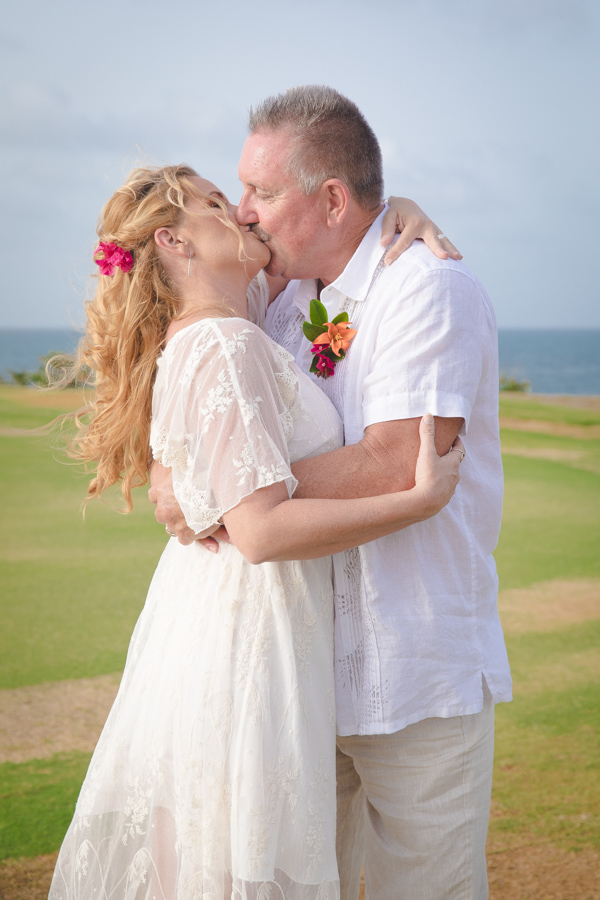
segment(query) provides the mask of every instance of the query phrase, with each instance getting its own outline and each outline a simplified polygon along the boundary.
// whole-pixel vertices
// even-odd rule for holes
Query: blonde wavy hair
[[[120,481],[126,511],[133,509],[131,490],[147,482],[152,394],[158,356],[163,346],[168,325],[179,313],[175,286],[161,264],[154,238],[157,228],[175,226],[191,211],[185,206],[192,198],[208,209],[217,203],[224,213],[223,223],[238,234],[241,260],[244,240],[228,217],[225,203],[200,191],[191,179],[197,175],[191,167],[183,164],[176,166],[136,168],[105,205],[100,215],[97,232],[100,241],[114,243],[133,254],[133,265],[129,273],[117,268],[113,276],[97,275],[97,285],[92,299],[86,303],[86,330],[73,357],[50,360],[51,387],[61,387],[83,380],[92,390],[88,404],[70,417],[75,422],[76,434],[68,440],[67,451],[70,457],[93,466],[95,474],[88,487],[86,502],[99,496],[112,485]],[[230,315],[225,308],[213,314]]]

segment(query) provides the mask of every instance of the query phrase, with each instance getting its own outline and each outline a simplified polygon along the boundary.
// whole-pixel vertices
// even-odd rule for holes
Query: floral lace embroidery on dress
[[[240,320],[205,320],[177,334],[190,346],[183,366],[178,365],[179,355],[172,352],[173,340],[160,360],[159,376],[172,392],[175,380],[181,401],[168,409],[167,417],[154,415],[151,433],[151,445],[154,458],[173,470],[175,492],[188,521],[192,520],[196,531],[204,530],[219,521],[225,512],[254,490],[283,480],[288,486],[290,496],[296,484],[284,455],[268,445],[274,423],[285,443],[292,437],[296,419],[308,421],[309,417],[298,390],[298,377],[291,367],[293,357],[275,345],[264,346],[268,339],[254,327],[240,327]],[[250,344],[254,353],[269,354],[262,376],[249,385],[241,366]],[[261,417],[262,393],[271,395],[276,388],[278,420],[263,423]],[[219,468],[219,485],[224,483],[224,468],[228,461],[232,469],[227,475],[228,486],[220,492],[220,503],[208,485],[214,483],[213,471],[215,466]],[[198,444],[196,435],[186,433],[183,422],[190,414],[190,404],[200,427],[200,443],[192,450],[194,443]],[[239,429],[233,426],[238,416],[248,439],[239,447],[236,440]],[[229,447],[223,440],[229,417]],[[269,448],[273,451],[269,460],[265,463],[264,454]],[[187,398],[187,407],[181,400]]]
[[[250,565],[233,546],[223,545],[217,556],[169,541],[159,564],[131,642],[119,692],[88,771],[73,820],[60,853],[49,897],[56,900],[339,900],[335,846],[335,736],[333,674],[333,596],[330,558]],[[208,320],[178,332],[161,358],[155,386],[151,443],[155,457],[172,468],[175,491],[191,528],[205,529],[256,488],[283,481],[291,494],[295,486],[291,462],[342,445],[342,426],[331,404],[296,368],[291,356],[246,321]]]

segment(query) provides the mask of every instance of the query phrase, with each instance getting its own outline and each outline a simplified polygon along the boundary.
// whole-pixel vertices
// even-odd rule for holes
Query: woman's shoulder
[[[227,361],[231,362],[235,358],[244,357],[255,360],[257,365],[276,367],[284,366],[294,359],[290,355],[263,332],[261,328],[246,319],[234,317],[204,318],[181,329],[168,342],[158,363],[159,369],[165,367],[169,369],[185,364],[187,369],[191,367],[198,368],[204,365]]]
[[[233,350],[229,347],[231,340],[241,349],[250,344],[265,345],[272,343],[259,326],[246,319],[238,317],[204,317],[184,327],[174,334],[167,342],[164,353],[179,354],[188,352],[191,347],[204,347],[209,348],[218,346]]]

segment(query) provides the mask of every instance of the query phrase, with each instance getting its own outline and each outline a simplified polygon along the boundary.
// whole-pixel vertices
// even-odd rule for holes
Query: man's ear
[[[328,227],[338,227],[342,222],[349,211],[351,198],[350,192],[347,185],[339,179],[332,178],[325,181],[321,187],[324,197],[326,208],[326,218]]]
[[[178,236],[174,229],[167,227],[161,227],[155,231],[154,238],[156,245],[160,248],[174,254],[179,255],[188,256],[189,250],[186,243]]]

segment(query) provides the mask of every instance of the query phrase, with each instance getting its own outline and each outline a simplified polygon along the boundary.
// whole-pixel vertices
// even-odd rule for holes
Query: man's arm
[[[149,478],[151,486],[148,492],[149,499],[155,506],[155,517],[159,523],[165,525],[167,533],[172,536],[177,536],[181,543],[187,545],[197,540],[202,540],[206,548],[214,552],[218,552],[218,541],[210,538],[213,534],[217,539],[227,540],[227,535],[223,526],[216,525],[199,534],[195,533],[188,527],[178,502],[173,492],[172,470],[155,461],[151,461],[149,469]]]
[[[369,426],[360,442],[293,464],[292,470],[299,483],[293,497],[301,499],[350,499],[373,496],[412,488],[415,483],[415,468],[420,445],[419,434],[420,418],[379,423]],[[200,538],[187,525],[173,492],[171,471],[154,462],[151,466],[149,498],[156,505],[155,515],[158,522],[166,525],[169,532],[177,535],[180,542],[187,545]],[[445,455],[450,449],[462,425],[462,418],[435,418],[435,444],[438,455]],[[204,546],[213,552],[218,552],[218,540],[227,540],[227,532],[220,528],[210,537],[202,535]]]
[[[414,486],[415,469],[419,448],[419,417],[379,423],[368,426],[361,441],[313,458],[302,460],[292,465],[293,474],[300,481],[293,497],[302,498],[346,499],[380,495],[392,491],[408,490]],[[445,455],[450,449],[463,423],[463,418],[435,418],[435,442],[438,455]]]

